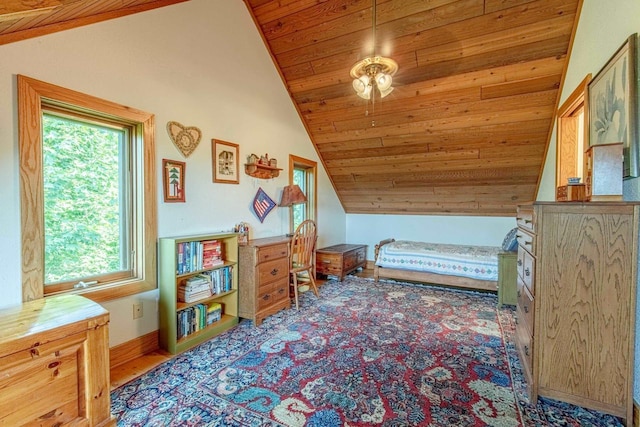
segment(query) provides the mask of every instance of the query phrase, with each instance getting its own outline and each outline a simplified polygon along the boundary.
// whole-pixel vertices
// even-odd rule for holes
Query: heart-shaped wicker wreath
[[[186,126],[174,121],[169,121],[167,124],[167,130],[174,144],[183,155],[187,157],[194,151],[200,142],[201,138],[201,132],[199,128],[191,126]]]

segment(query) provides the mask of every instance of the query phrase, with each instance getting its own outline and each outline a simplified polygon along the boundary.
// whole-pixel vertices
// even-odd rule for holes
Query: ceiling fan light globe
[[[388,87],[387,89],[383,90],[379,87],[380,95],[381,98],[383,98],[390,94],[394,89],[393,87]]]
[[[370,85],[368,85],[364,88],[366,89],[362,92],[356,91],[357,95],[362,98],[368,100],[371,98],[372,88]]]
[[[366,89],[369,84],[369,80],[368,76],[364,75],[360,77],[353,80],[352,84],[354,89],[358,94],[361,93],[365,92]]]
[[[392,84],[392,79],[391,75],[384,73],[379,73],[376,77],[376,83],[378,87],[381,92],[388,90],[391,86]]]

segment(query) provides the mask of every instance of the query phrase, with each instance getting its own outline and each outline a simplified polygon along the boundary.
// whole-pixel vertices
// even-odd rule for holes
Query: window
[[[63,292],[82,293],[97,301],[117,298],[155,288],[155,265],[156,217],[154,131],[153,115],[25,77],[18,76],[21,185],[23,287],[23,301]]]
[[[290,175],[289,180],[290,184],[297,184],[301,189],[307,198],[307,201],[304,203],[293,205],[292,210],[293,214],[290,220],[290,231],[293,233],[299,224],[308,218],[316,221],[317,213],[317,185],[316,181],[317,167],[317,163],[313,161],[292,155],[289,155],[289,165]]]
[[[578,86],[558,110],[557,143],[556,170],[556,187],[567,185],[567,179],[570,177],[583,177],[584,163],[584,150],[589,145],[585,143],[585,100],[588,84],[591,79],[590,73]]]

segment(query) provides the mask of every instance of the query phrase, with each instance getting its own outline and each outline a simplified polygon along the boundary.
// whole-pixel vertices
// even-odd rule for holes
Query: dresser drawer
[[[534,299],[529,292],[522,280],[518,279],[518,301],[516,314],[519,323],[524,323],[531,335],[534,333]]]
[[[259,249],[257,259],[258,263],[263,263],[263,262],[281,258],[286,258],[288,255],[288,246],[285,242],[280,244],[263,247]]]
[[[270,261],[264,262],[258,265],[258,288],[280,279],[287,278],[289,270],[288,265],[288,258],[281,258]]]
[[[534,342],[531,335],[526,327],[521,321],[516,326],[516,345],[527,383],[531,385],[532,374],[533,348]]]
[[[288,280],[278,280],[280,281],[261,286],[257,298],[257,312],[269,308],[275,303],[284,299],[288,298]]]
[[[516,234],[517,242],[518,240],[518,245],[525,249],[531,253],[535,253],[535,241],[536,243],[535,235],[531,234],[525,230],[521,228],[519,228]]]
[[[531,295],[535,296],[535,259],[528,251],[524,251],[523,258],[522,279],[527,288]]]
[[[533,205],[519,205],[517,209],[517,213],[516,220],[518,227],[523,228],[535,233],[536,229],[535,224],[535,214],[534,210]]]

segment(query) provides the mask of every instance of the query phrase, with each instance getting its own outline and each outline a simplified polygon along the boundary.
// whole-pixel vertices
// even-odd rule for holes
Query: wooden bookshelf
[[[238,233],[214,233],[212,234],[159,238],[159,276],[160,298],[159,302],[160,320],[159,341],[162,348],[174,354],[182,352],[199,344],[229,329],[238,323]],[[211,296],[190,302],[179,301],[178,292],[179,284],[191,277],[225,268],[229,268],[231,285],[229,290],[224,290]],[[221,242],[222,255],[224,263],[208,268],[196,268],[186,272],[179,272],[179,245],[191,242],[203,242],[211,240],[217,240]],[[178,316],[180,312],[200,304],[210,305],[218,302],[222,307],[221,319],[205,326],[198,330],[185,335],[179,338],[179,327]],[[200,256],[192,254],[188,256]]]

